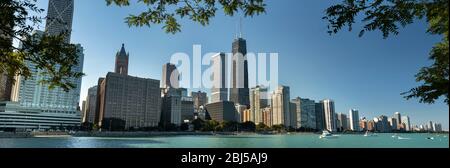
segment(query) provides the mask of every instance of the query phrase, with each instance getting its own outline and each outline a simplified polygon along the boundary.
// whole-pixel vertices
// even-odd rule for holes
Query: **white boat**
[[[337,136],[331,134],[329,131],[325,130],[324,130],[320,136],[318,137],[322,139],[323,138],[337,138]]]
[[[364,135],[365,137],[378,136],[376,134],[372,133],[371,133],[368,131],[366,131]]]
[[[395,138],[399,135],[395,134],[391,136],[393,137],[391,138]]]

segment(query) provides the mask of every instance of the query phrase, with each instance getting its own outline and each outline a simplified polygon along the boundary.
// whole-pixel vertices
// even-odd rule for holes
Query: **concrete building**
[[[237,123],[237,118],[236,116],[237,114],[234,103],[229,101],[222,101],[220,102],[216,102],[207,104],[205,107],[207,111],[210,115],[212,120],[219,121],[217,122],[230,121],[236,121]]]
[[[288,127],[295,125],[295,123],[291,123],[290,104],[290,94],[289,87],[285,86],[278,86],[274,91],[272,95],[272,104],[271,102],[272,108],[272,124],[275,125],[280,125],[280,124],[285,126]]]
[[[183,123],[182,116],[182,101],[181,90],[176,88],[172,88],[168,87],[169,88],[163,88],[162,91],[162,104],[161,109],[162,107],[161,114],[161,122],[163,126],[167,126],[170,124],[174,124],[178,126],[179,126]]]
[[[411,131],[411,125],[409,116],[402,116],[402,120],[401,118],[402,123],[404,126],[403,128],[407,131]]]
[[[95,123],[96,110],[97,102],[97,86],[95,86],[88,89],[88,94],[86,98],[86,102],[85,105],[84,110],[82,110],[83,115],[82,122],[83,123]]]
[[[227,64],[226,57],[224,53],[220,53],[212,57],[213,67],[213,85],[211,91],[211,101],[212,103],[224,101],[228,101],[228,94],[227,81]]]
[[[245,105],[235,104],[236,112],[237,112],[237,116],[236,120],[239,122],[244,122],[249,121],[254,122],[254,120],[252,120],[252,116],[253,116],[251,109],[247,109],[249,108]],[[242,116],[242,114],[247,110],[251,111],[250,112],[249,117],[251,118],[247,119],[245,120],[247,121],[243,121]]]
[[[337,121],[338,121],[337,125],[338,125],[337,129],[340,131],[344,131],[349,129],[349,127],[347,127],[348,125],[347,115],[346,115],[342,113],[338,113],[337,116]],[[359,120],[358,122],[358,128],[359,126]]]
[[[325,123],[325,129],[329,130],[330,131],[334,132],[336,131],[336,127],[335,110],[334,101],[329,99],[326,99],[321,101],[322,105],[323,104],[324,113]]]
[[[273,121],[272,118],[272,109],[271,107],[268,107],[261,109],[262,113],[262,120],[264,124],[270,127],[273,125],[272,122]]]
[[[388,118],[388,120],[390,127],[392,131],[398,130],[397,121],[397,119],[395,118]]]
[[[372,132],[376,131],[375,122],[376,121],[371,120],[369,121],[367,121],[367,129],[368,131],[372,131]]]
[[[402,118],[400,112],[395,112],[393,117],[391,118],[395,118],[397,122],[397,128],[394,129],[400,130],[401,126],[403,122],[402,123]]]
[[[194,109],[194,105],[193,98],[191,97],[181,97],[181,121],[185,123],[194,120],[194,114],[195,110]]]
[[[161,97],[160,84],[159,80],[149,79],[129,76],[127,75],[109,72],[104,80],[100,80],[100,84],[98,90],[98,99],[99,109],[98,107],[99,120],[98,125],[104,129],[120,129],[141,128],[158,126],[161,116]]]
[[[298,127],[297,126],[297,119],[296,104],[292,102],[289,102],[289,108],[290,122],[289,120],[290,126],[288,127],[291,127],[295,129],[300,128]]]
[[[258,124],[262,122],[262,113],[261,109],[266,107],[268,106],[267,99],[268,95],[267,97],[268,92],[267,88],[262,87],[260,86],[256,86],[250,90],[250,101],[251,117],[251,121],[252,121],[256,124]]]
[[[17,131],[34,130],[60,129],[61,130],[72,128],[80,126],[80,114],[68,114],[62,115],[58,113],[43,112],[41,108],[27,107],[22,106],[17,102],[5,101],[7,102],[0,102],[0,130],[5,129],[12,129]]]
[[[360,131],[359,124],[359,111],[355,109],[350,109],[349,111],[350,125],[350,129],[353,131]]]
[[[368,122],[365,117],[361,119],[359,123],[360,127],[360,130],[363,131],[368,131]],[[350,124],[349,127],[350,129]],[[349,120],[350,122],[350,119]]]
[[[251,121],[251,113],[252,113],[250,109],[244,109],[241,114],[240,120],[241,118],[240,122],[244,123],[250,121]]]
[[[383,115],[381,115],[378,119],[378,124],[379,124],[377,128],[378,131],[381,132],[389,132],[391,131],[390,126],[388,121],[388,117]]]
[[[301,97],[297,97],[297,98],[291,100],[291,102],[295,104],[294,108],[292,109],[295,114],[296,112],[296,127],[299,128],[304,128],[315,129],[317,128],[316,117],[315,104],[314,100],[299,98]]]

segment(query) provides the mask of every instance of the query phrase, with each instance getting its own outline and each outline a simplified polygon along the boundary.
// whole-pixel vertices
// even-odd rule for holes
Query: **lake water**
[[[93,137],[76,137],[54,138],[0,138],[0,148],[449,148],[449,143],[448,134],[396,134],[401,138],[395,137],[391,137],[395,134],[377,134],[377,136],[366,137],[362,135],[340,135],[336,138],[330,139],[320,139],[318,134],[292,134],[288,135],[256,135],[202,136],[180,136],[158,137],[129,138]]]

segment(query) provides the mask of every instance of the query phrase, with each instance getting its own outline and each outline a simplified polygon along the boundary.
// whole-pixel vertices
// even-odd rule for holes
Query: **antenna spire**
[[[242,26],[243,28],[242,23],[242,17],[240,17],[239,28],[239,38],[242,38]]]

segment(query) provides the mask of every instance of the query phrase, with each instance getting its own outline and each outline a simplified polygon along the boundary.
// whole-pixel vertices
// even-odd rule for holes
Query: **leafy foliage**
[[[127,24],[131,27],[132,26],[139,27],[146,26],[150,27],[154,24],[164,24],[163,28],[165,32],[174,34],[181,31],[181,26],[178,22],[178,19],[187,18],[204,26],[209,25],[210,19],[214,17],[218,9],[219,4],[226,15],[233,16],[238,10],[242,10],[246,16],[251,16],[258,15],[265,12],[265,6],[264,0],[138,0],[137,3],[146,5],[148,7],[147,11],[134,15],[130,15],[125,19]],[[129,0],[106,0],[107,5],[127,6],[131,5]]]
[[[392,34],[397,35],[400,27],[404,27],[409,24],[413,23],[417,19],[421,19],[425,18],[429,24],[428,33],[436,35],[440,35],[443,37],[441,42],[435,45],[430,53],[430,59],[434,61],[433,65],[422,68],[416,76],[416,81],[424,83],[422,85],[412,89],[410,91],[402,93],[407,99],[418,98],[421,103],[433,103],[442,96],[446,97],[444,101],[449,105],[448,96],[449,74],[449,52],[448,33],[449,17],[448,13],[449,7],[449,0],[443,0],[375,0],[371,1],[365,0],[344,0],[341,4],[334,5],[325,10],[326,16],[322,18],[328,21],[328,33],[333,34],[337,33],[344,27],[348,27],[348,31],[352,31],[355,20],[361,13],[363,16],[361,22],[364,24],[359,33],[359,37],[363,36],[366,31],[380,30],[385,38]]]
[[[76,87],[70,79],[82,77],[83,73],[72,71],[72,68],[78,64],[78,60],[76,54],[78,49],[75,45],[65,42],[65,36],[67,32],[63,32],[59,35],[55,36],[50,36],[46,34],[33,34],[36,27],[45,19],[36,15],[45,11],[37,7],[36,0],[2,0],[0,3],[0,73],[7,73],[11,81],[15,75],[21,75],[26,79],[32,76],[32,71],[25,64],[32,63],[44,74],[48,74],[49,78],[43,79],[39,82],[47,84],[51,88],[60,87],[66,91]],[[16,47],[12,44],[13,39],[17,40],[21,43],[21,47]]]

